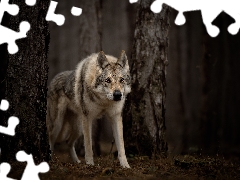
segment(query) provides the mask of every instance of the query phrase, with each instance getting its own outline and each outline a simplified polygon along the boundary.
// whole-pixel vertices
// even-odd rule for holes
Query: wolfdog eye
[[[120,81],[120,83],[124,83],[124,78],[121,78]]]
[[[110,77],[109,79],[108,77],[105,81],[105,82],[110,83],[111,83]]]

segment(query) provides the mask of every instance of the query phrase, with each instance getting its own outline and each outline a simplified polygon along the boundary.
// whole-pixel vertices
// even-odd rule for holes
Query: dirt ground
[[[120,180],[124,179],[139,180],[137,179],[145,180],[166,179],[173,180],[177,179],[181,180],[191,179],[189,180],[218,179],[227,180],[240,179],[240,157],[236,157],[226,158],[218,156],[212,157],[208,157],[193,155],[169,156],[166,158],[160,158],[150,159],[146,156],[141,156],[129,157],[128,159],[131,169],[124,169],[120,167],[118,159],[113,154],[102,157],[95,157],[95,166],[84,165],[84,158],[81,158],[82,163],[78,164],[73,164],[69,162],[61,162],[56,156],[54,161],[50,162],[50,171],[45,174],[40,174],[40,180],[62,180],[60,179],[69,180],[88,179],[97,180]],[[15,164],[13,169],[15,169],[14,173],[10,171],[9,177],[13,178],[20,179],[22,173],[25,165],[21,164]]]

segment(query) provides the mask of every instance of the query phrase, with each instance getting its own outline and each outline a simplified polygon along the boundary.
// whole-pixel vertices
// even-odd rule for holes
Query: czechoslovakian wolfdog
[[[92,136],[92,124],[93,120],[105,115],[111,122],[116,145],[118,152],[118,156],[121,166],[125,168],[130,168],[126,158],[123,138],[122,111],[126,96],[131,90],[131,81],[129,67],[127,57],[124,51],[122,51],[120,57],[118,59],[109,55],[105,55],[102,51],[97,54],[93,54],[78,63],[76,70],[63,72],[56,75],[49,85],[47,103],[47,115],[46,120],[49,137],[49,141],[51,150],[53,152],[55,143],[64,142],[68,144],[70,156],[74,162],[81,163],[76,154],[74,145],[77,139],[83,134],[84,138],[85,156],[86,165],[87,164],[93,165]]]

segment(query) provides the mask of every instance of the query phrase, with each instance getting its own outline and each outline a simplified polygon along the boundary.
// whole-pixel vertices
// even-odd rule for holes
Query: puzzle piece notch
[[[175,0],[155,0],[151,5],[151,9],[154,13],[158,13],[162,10],[162,6],[164,3],[170,6],[179,11],[179,12],[176,18],[175,23],[178,25],[182,25],[184,24],[186,20],[183,14],[183,12],[188,11],[201,10],[201,11],[203,22],[206,28],[209,35],[213,37],[216,37],[219,33],[220,31],[218,27],[214,25],[212,25],[213,20],[223,11],[225,12],[235,19],[236,22],[230,25],[228,28],[229,33],[233,35],[237,34],[240,28],[240,14],[238,10],[238,9],[240,5],[240,1],[238,0],[231,0],[230,2],[225,0],[213,0],[209,1],[205,0],[183,0],[179,1]]]
[[[71,10],[72,15],[76,16],[80,16],[82,13],[82,9],[77,7],[73,6]]]
[[[24,21],[22,22],[21,22],[19,27],[20,31],[18,32],[16,32],[8,28],[1,25],[0,26],[0,44],[7,43],[8,43],[8,50],[10,54],[16,54],[14,53],[18,52],[18,47],[15,42],[17,39],[21,39],[27,37],[26,33],[30,30],[30,24],[28,22]]]
[[[27,37],[26,34],[30,29],[30,25],[28,22],[24,21],[22,22],[21,22],[19,27],[20,31],[16,32],[8,28],[1,25],[0,26],[0,44],[7,43],[8,43],[8,51],[10,54],[14,54],[18,51],[18,47],[15,42],[17,39],[21,39]],[[54,13],[57,6],[58,2],[54,1],[51,1],[47,14],[45,19],[48,21],[53,21],[59,26],[63,25],[65,21],[65,17],[63,15]],[[0,23],[1,23],[3,15],[5,11],[12,15],[17,15],[19,11],[19,7],[17,5],[13,4],[8,4],[9,0],[2,0],[0,3]],[[82,9],[77,7],[73,6],[71,10],[72,15],[76,16],[80,16],[82,12]],[[30,6],[32,6],[36,4],[36,0],[25,0],[25,3]]]
[[[203,23],[205,24],[207,31],[210,36],[215,37],[220,33],[219,28],[211,24],[213,20],[218,16],[221,11],[217,12],[212,12],[215,10],[214,7],[214,0],[210,1],[212,2],[208,2],[205,0],[194,0],[196,1],[188,0],[183,0],[179,1],[171,0],[155,0],[151,5],[151,9],[154,13],[158,13],[161,12],[163,4],[166,4],[179,11],[179,12],[175,20],[175,24],[177,25],[181,25],[185,24],[186,20],[184,14],[183,16],[183,12],[189,11],[202,10],[201,13],[202,13]],[[209,5],[209,3],[212,8],[207,7],[206,9],[205,6],[205,5]],[[206,12],[209,13],[210,18],[209,19],[207,15],[205,15]],[[216,15],[213,14],[216,13]],[[210,8],[210,12],[209,10]]]
[[[199,10],[201,9],[201,5],[200,0],[194,0],[196,1],[188,0],[182,0],[178,1],[172,0],[156,0],[151,4],[150,9],[155,13],[160,13],[162,9],[163,4],[166,4],[170,6],[178,11],[180,11],[179,12],[176,18],[175,23],[178,25],[182,25],[186,22],[185,15],[184,17],[183,12],[188,11],[192,11]],[[203,1],[205,0],[201,0]]]
[[[3,112],[4,111],[8,110],[9,106],[9,102],[7,100],[3,99],[1,101],[0,108]]]
[[[14,16],[18,14],[19,10],[19,9],[18,5],[14,4],[9,4],[9,0],[1,0],[0,5],[0,24],[1,24],[3,16],[5,11]]]
[[[44,173],[48,172],[50,168],[49,167],[48,163],[44,162],[43,162],[36,166],[33,159],[32,154],[28,154],[23,151],[19,151],[16,155],[16,159],[20,162],[27,162],[27,165],[22,176],[21,180],[30,180],[28,179],[35,180],[40,180],[38,174],[39,173]]]
[[[11,168],[10,164],[6,163],[1,163],[0,166],[0,179],[3,180],[16,180],[8,177],[7,178],[8,173],[9,173]]]
[[[16,117],[15,116],[11,116],[8,120],[8,127],[6,127],[0,126],[0,133],[6,134],[7,135],[14,136],[15,134],[15,129],[16,127],[19,123],[19,119]]]
[[[138,2],[138,0],[129,0],[129,1],[131,4],[134,3]]]
[[[185,24],[186,20],[185,17],[182,12],[179,12],[175,20],[175,24],[180,26],[181,25]]]
[[[36,0],[25,0],[25,3],[29,6],[34,6],[36,4]]]
[[[227,1],[223,1],[226,3],[222,3],[224,8],[223,7],[223,11],[229,15],[233,18],[234,18],[235,22],[230,25],[229,24],[228,31],[229,33],[233,35],[236,35],[238,32],[240,28],[240,11],[239,9],[240,5],[240,1],[238,0],[231,0]]]
[[[52,21],[54,22],[59,26],[63,25],[65,21],[65,19],[64,15],[59,14],[55,14],[55,10],[57,6],[58,2],[54,1],[51,1],[50,4],[47,14],[46,19],[46,21]]]
[[[28,22],[24,21],[20,23],[19,27],[20,31],[18,32],[16,32],[8,28],[1,25],[0,26],[0,44],[7,43],[8,43],[8,52],[11,54],[13,54],[17,52],[18,51],[18,47],[15,42],[18,39],[24,38],[26,37],[26,33],[28,32],[30,28],[30,24]],[[12,15],[17,15],[19,11],[19,7],[17,5],[13,4],[9,4],[9,0],[2,0],[0,3],[0,23],[1,23],[3,16],[3,15],[5,11]],[[35,0],[27,0],[25,1],[29,4],[32,4]]]

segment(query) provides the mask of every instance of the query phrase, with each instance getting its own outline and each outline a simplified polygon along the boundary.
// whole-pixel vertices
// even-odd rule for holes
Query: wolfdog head
[[[112,56],[107,55],[106,56],[102,50],[98,55],[97,60],[97,64],[98,70],[96,79],[95,84],[95,90],[102,94],[105,94],[107,99],[111,100],[118,101],[122,100],[131,90],[131,81],[129,68],[128,61],[125,51],[122,51],[119,58],[118,59]]]

